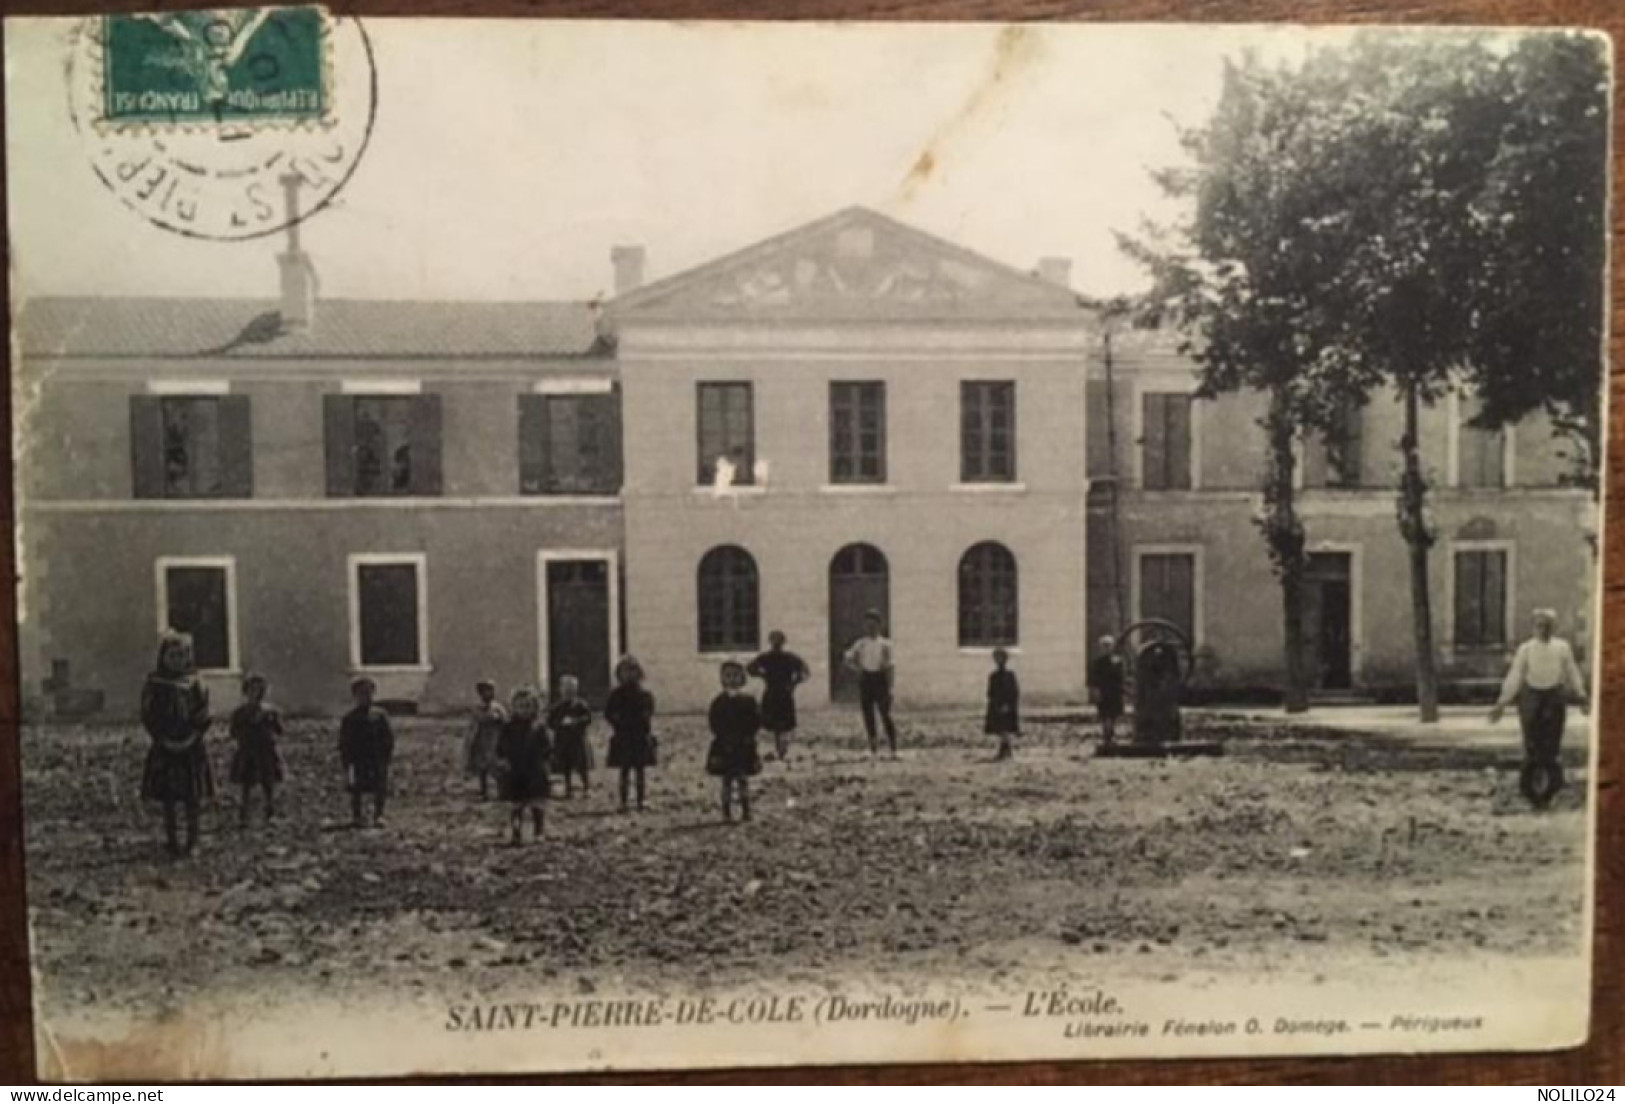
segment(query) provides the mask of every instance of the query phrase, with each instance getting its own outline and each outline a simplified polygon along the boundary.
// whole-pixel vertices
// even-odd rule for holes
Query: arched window
[[[758,574],[755,562],[748,552],[736,546],[713,547],[700,561],[698,572],[698,607],[699,647],[701,651],[737,651],[754,650],[759,647],[759,619]]]
[[[964,647],[1010,646],[1018,643],[1018,578],[1015,558],[1007,548],[995,542],[984,542],[971,547],[962,557],[959,567],[959,646]]]

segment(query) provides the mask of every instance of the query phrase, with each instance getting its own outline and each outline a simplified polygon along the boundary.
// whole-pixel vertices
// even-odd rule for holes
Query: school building
[[[1140,616],[1168,617],[1193,633],[1209,687],[1275,689],[1280,665],[1279,595],[1253,523],[1262,450],[1253,397],[1193,401],[1193,369],[1159,333],[1108,333],[1097,311],[1071,291],[1064,260],[1014,269],[857,207],[651,284],[641,247],[613,249],[616,296],[606,306],[584,303],[397,303],[321,299],[312,260],[294,243],[281,257],[280,296],[263,300],[39,299],[18,318],[16,388],[23,697],[32,715],[132,715],[161,627],[191,631],[205,677],[228,702],[244,669],[267,673],[278,701],[293,712],[338,712],[353,674],[371,674],[385,700],[430,713],[463,708],[476,678],[548,685],[570,672],[601,698],[620,652],[637,653],[663,710],[699,709],[715,691],[718,660],[753,653],[779,628],[815,671],[799,698],[810,708],[853,694],[838,657],[870,608],[882,610],[897,647],[903,704],[977,704],[994,646],[1009,648],[1030,701],[1080,701],[1092,639]],[[1429,410],[1428,459],[1436,481],[1435,617],[1447,677],[1474,680],[1500,671],[1532,605],[1552,605],[1583,644],[1592,574],[1589,496],[1559,485],[1560,459],[1543,424],[1488,435],[1467,427],[1469,399]],[[1397,406],[1380,400],[1354,413],[1338,442],[1306,442],[1304,510],[1315,551],[1310,605],[1317,686],[1329,693],[1371,692],[1409,682],[1409,605],[1393,500]]]

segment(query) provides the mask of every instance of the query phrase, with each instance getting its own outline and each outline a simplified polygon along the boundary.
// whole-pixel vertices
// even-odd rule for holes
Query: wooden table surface
[[[1625,718],[1625,520],[1625,350],[1617,320],[1610,338],[1611,444],[1608,466],[1603,686],[1600,691],[1602,762],[1598,783],[1597,900],[1592,1037],[1584,1048],[1550,1053],[1271,1059],[837,1067],[618,1076],[615,1081],[922,1083],[1386,1083],[1524,1084],[1563,1087],[1625,1084],[1625,953],[1620,925],[1625,912],[1625,804],[1620,797],[1621,751],[1613,735]],[[1613,0],[1135,0],[676,0],[366,0],[329,5],[341,14],[533,18],[546,17],[1108,22],[1112,21],[1363,22],[1593,27],[1619,37],[1625,30],[1625,4]],[[34,1069],[23,879],[17,733],[18,709],[13,593],[8,587],[0,598],[0,1042],[0,1084],[30,1083]],[[159,0],[24,0],[4,3],[5,14],[72,15],[153,8]],[[1622,217],[1618,202],[1613,213],[1613,318],[1625,309],[1625,256],[1620,249]],[[12,517],[11,455],[0,451],[0,503],[8,520]],[[1615,87],[1615,176],[1619,175],[1622,144],[1619,90]],[[0,578],[12,575],[13,542],[0,542]],[[10,427],[9,339],[2,347],[9,378],[0,405]],[[167,9],[219,6],[193,1],[160,5]]]

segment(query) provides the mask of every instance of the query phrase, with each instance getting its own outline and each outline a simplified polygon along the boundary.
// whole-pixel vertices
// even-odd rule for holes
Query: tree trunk
[[[1259,521],[1282,592],[1285,685],[1284,702],[1287,713],[1300,713],[1308,711],[1308,681],[1305,666],[1302,589],[1306,563],[1304,530],[1296,513],[1294,476],[1296,463],[1293,447],[1297,428],[1290,414],[1289,396],[1279,390],[1274,393],[1264,422],[1269,449],[1264,486],[1264,515]]]
[[[1426,523],[1425,506],[1427,486],[1419,456],[1419,398],[1414,383],[1404,386],[1404,432],[1400,442],[1404,464],[1398,503],[1399,529],[1408,546],[1411,585],[1417,689],[1420,721],[1435,724],[1438,720],[1438,685],[1434,650],[1428,570],[1430,549],[1435,537]]]

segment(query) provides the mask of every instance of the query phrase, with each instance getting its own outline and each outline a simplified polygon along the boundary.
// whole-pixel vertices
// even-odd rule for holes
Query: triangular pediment
[[[611,308],[621,321],[656,320],[786,319],[827,320],[929,320],[1078,318],[1084,308],[1072,291],[992,260],[864,208],[852,208],[621,296]]]

